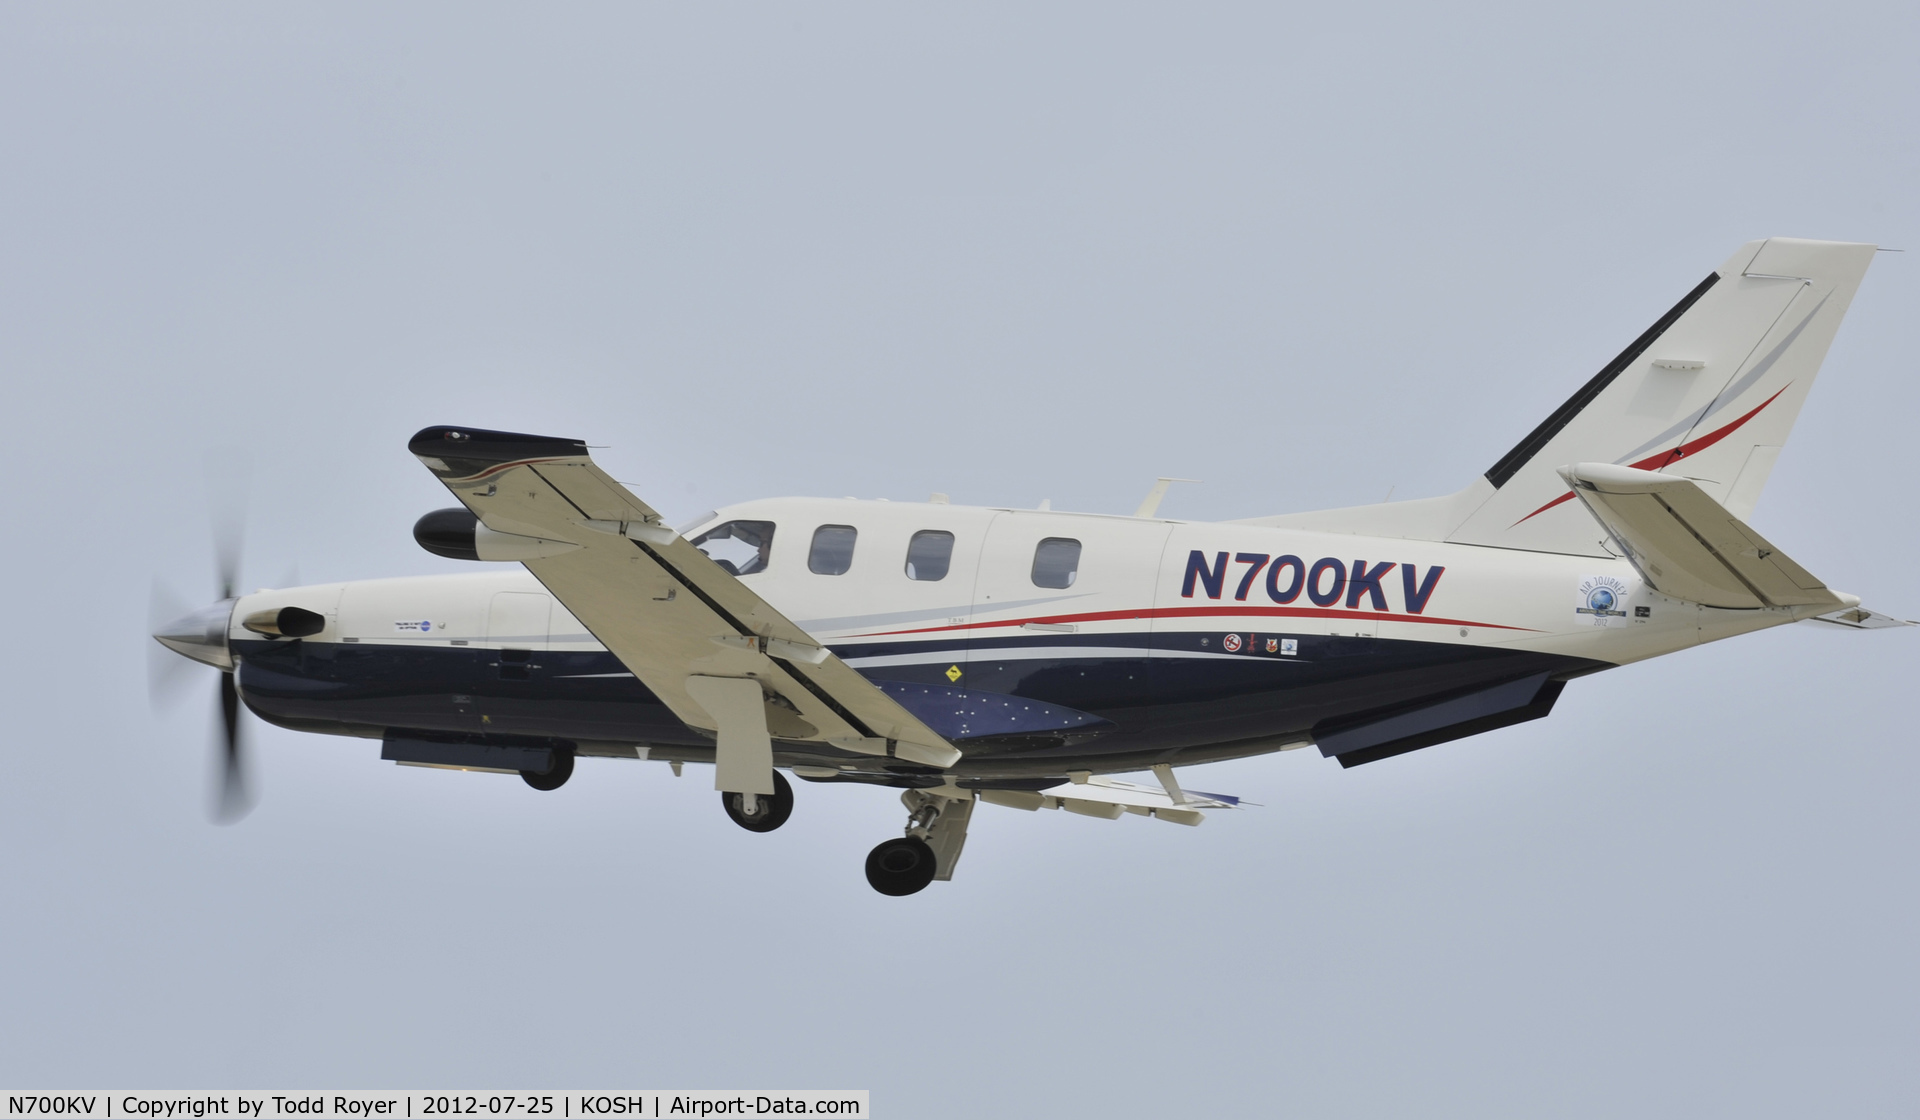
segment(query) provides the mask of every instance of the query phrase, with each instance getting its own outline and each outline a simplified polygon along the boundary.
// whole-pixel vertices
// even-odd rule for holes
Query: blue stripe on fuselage
[[[1601,666],[1574,659],[1488,647],[1307,634],[1293,636],[1298,653],[1290,658],[1265,654],[1265,633],[1224,657],[1218,631],[1153,634],[1039,634],[975,640],[962,661],[951,638],[841,647],[848,658],[926,656],[925,662],[876,666],[860,671],[935,729],[955,742],[992,737],[1023,753],[1060,754],[1167,750],[1301,732],[1324,720],[1391,708],[1531,671],[1576,672]],[[483,648],[295,641],[236,641],[242,695],[263,717],[304,729],[356,734],[393,728],[708,747],[710,740],[689,730],[611,654],[604,651],[502,651]]]

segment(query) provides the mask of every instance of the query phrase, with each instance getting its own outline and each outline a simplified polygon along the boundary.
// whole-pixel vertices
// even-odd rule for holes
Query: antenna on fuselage
[[[1133,516],[1141,518],[1151,518],[1156,516],[1158,508],[1173,482],[1197,483],[1201,480],[1182,478],[1159,477],[1153,486],[1135,511]]]

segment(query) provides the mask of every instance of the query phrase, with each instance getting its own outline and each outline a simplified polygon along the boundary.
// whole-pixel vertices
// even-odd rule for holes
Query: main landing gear
[[[975,793],[946,784],[934,790],[907,790],[901,797],[910,814],[904,836],[882,842],[870,852],[864,864],[869,884],[882,895],[903,896],[917,893],[934,881],[950,879],[963,847],[975,799]],[[721,791],[722,805],[730,820],[752,832],[771,832],[782,826],[792,813],[794,798],[792,786],[782,773],[771,770],[773,795]]]
[[[871,886],[882,895],[903,896],[916,893],[933,882],[937,869],[937,858],[931,846],[918,837],[908,836],[882,842],[869,853],[865,865],[865,874]]]
[[[562,750],[556,749],[553,753],[553,760],[549,768],[545,772],[520,771],[520,775],[527,785],[537,790],[548,791],[556,790],[567,782],[574,770],[574,756],[571,750]]]
[[[870,886],[883,895],[902,896],[916,893],[936,880],[950,880],[966,838],[966,830],[974,804],[974,793],[956,790],[949,784],[938,792],[909,790],[901,797],[910,814],[905,836],[882,842],[869,853],[864,868]]]
[[[781,827],[788,819],[794,806],[794,795],[789,781],[776,770],[772,774],[775,791],[772,796],[722,792],[723,806],[729,818],[741,827],[753,832],[770,832]]]

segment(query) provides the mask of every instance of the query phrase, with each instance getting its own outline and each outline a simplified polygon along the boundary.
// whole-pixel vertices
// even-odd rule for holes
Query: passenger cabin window
[[[775,526],[773,522],[737,520],[722,524],[694,539],[692,543],[730,573],[741,576],[760,572],[767,567]]]
[[[949,570],[955,537],[951,532],[932,530],[915,532],[910,541],[904,570],[909,579],[919,581],[936,581],[944,579]]]
[[[857,531],[854,527],[843,525],[823,525],[816,529],[811,545],[808,563],[810,571],[816,574],[831,575],[844,574],[850,568],[854,550]]]
[[[1032,582],[1038,587],[1060,589],[1071,587],[1075,580],[1082,547],[1080,541],[1064,538],[1046,538],[1037,544],[1032,569]]]

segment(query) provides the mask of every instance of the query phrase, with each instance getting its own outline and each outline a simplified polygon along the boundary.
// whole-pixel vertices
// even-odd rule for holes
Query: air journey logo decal
[[[1606,627],[1612,618],[1626,618],[1624,606],[1627,596],[1627,586],[1622,580],[1608,576],[1589,576],[1579,586],[1579,604],[1575,609],[1577,614],[1592,616],[1595,627]]]

